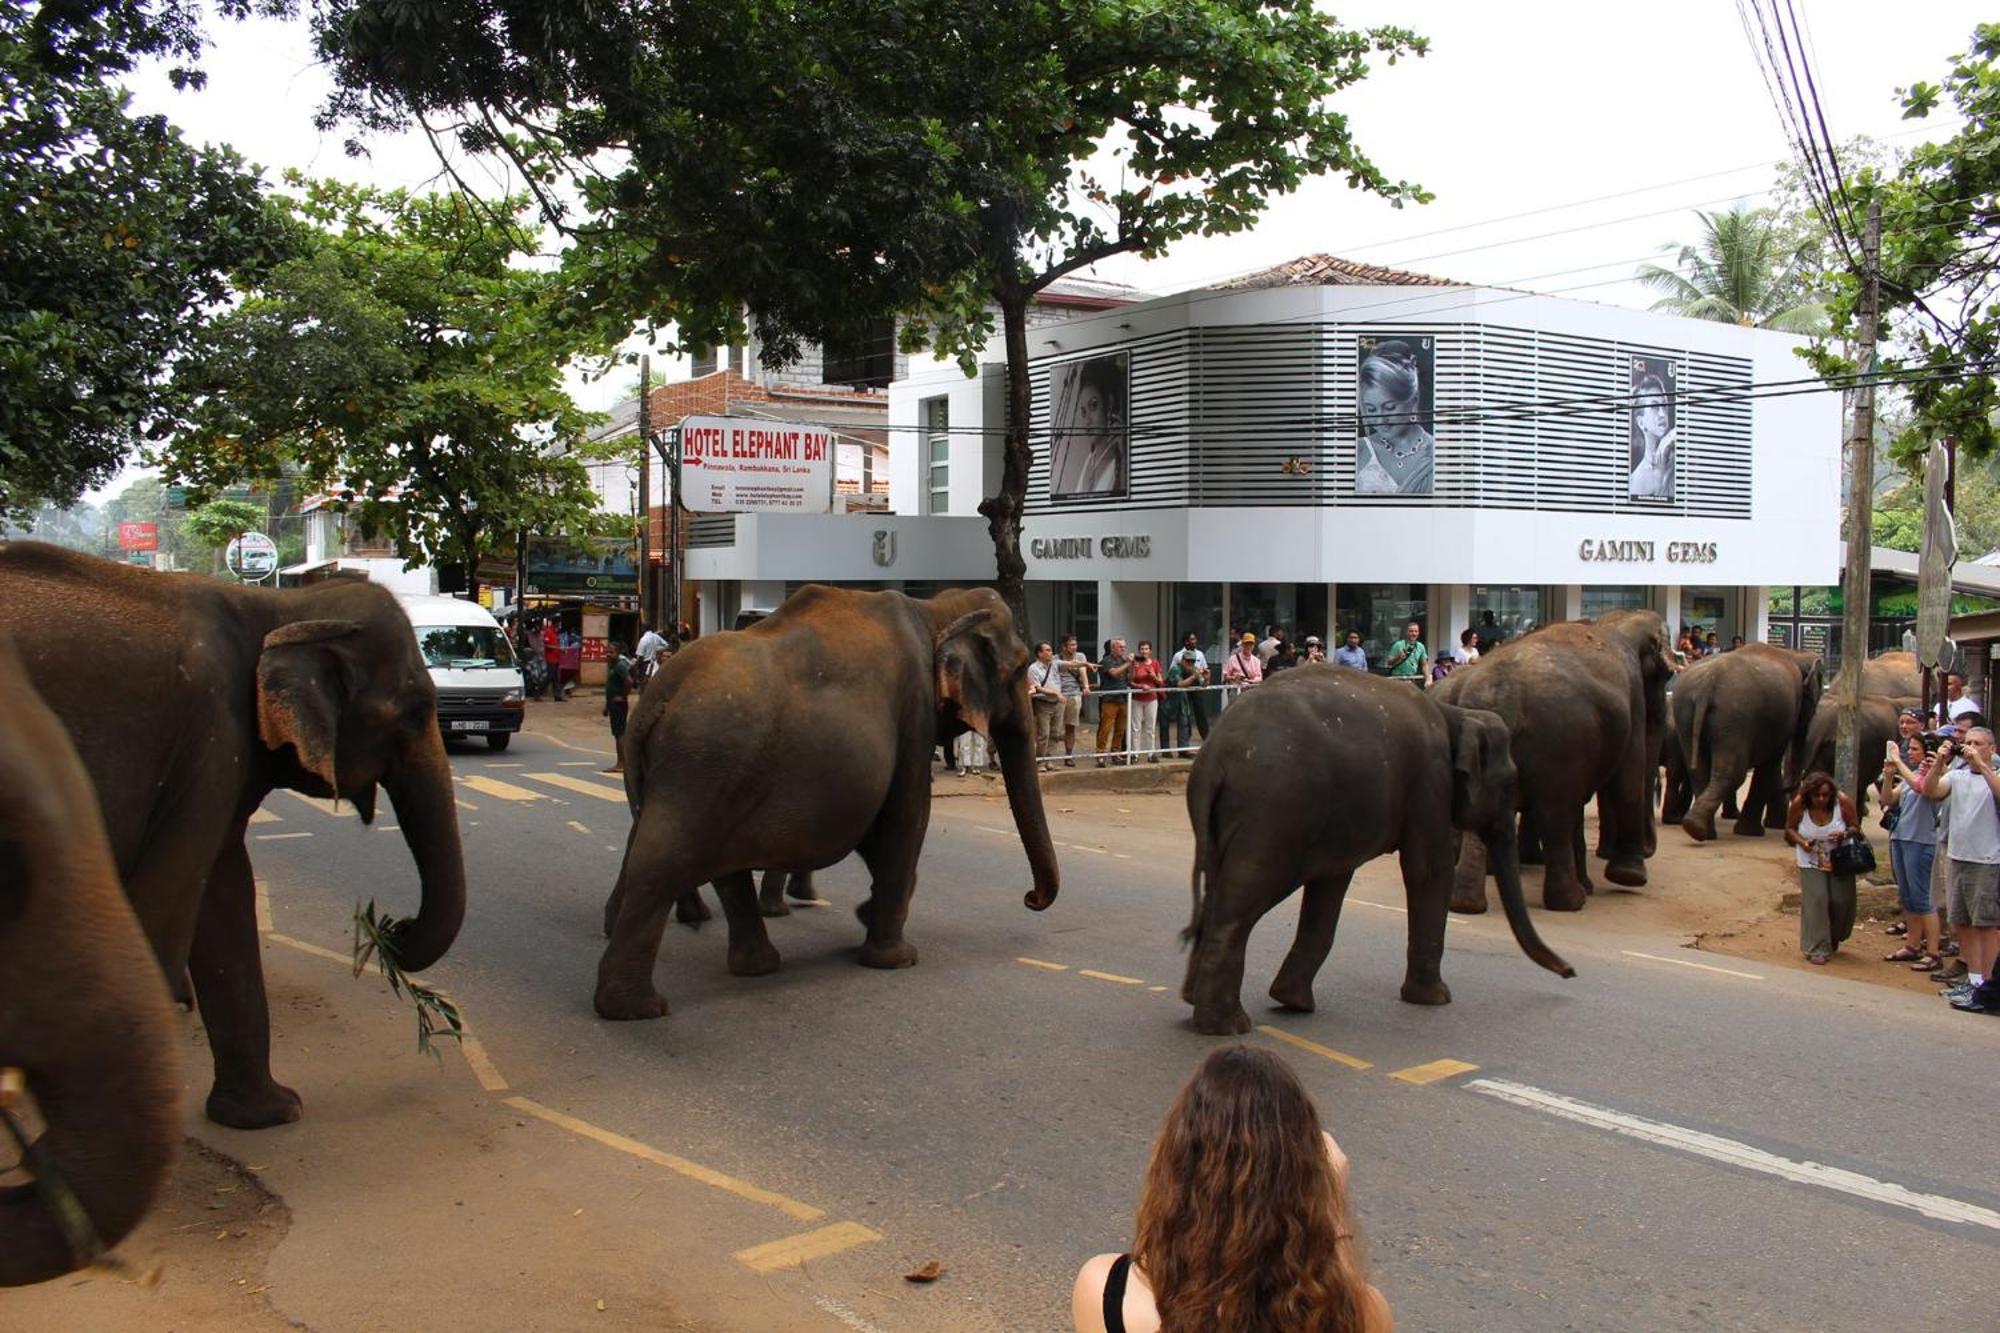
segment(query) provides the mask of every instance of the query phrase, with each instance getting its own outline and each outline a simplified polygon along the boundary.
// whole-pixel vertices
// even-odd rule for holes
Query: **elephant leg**
[[[1786,826],[1789,802],[1793,788],[1786,785],[1782,761],[1771,766],[1766,808],[1764,814],[1764,828],[1780,831]]]
[[[916,881],[916,870],[930,815],[927,764],[918,780],[907,773],[899,776],[875,821],[858,849],[871,874],[870,896],[855,912],[868,931],[858,959],[865,966],[890,969],[912,966],[918,961],[917,949],[904,938],[903,931]]]
[[[757,898],[758,909],[764,917],[781,917],[790,915],[790,909],[785,900],[785,890],[789,876],[784,870],[768,869],[764,872]]]
[[[1648,853],[1645,835],[1650,826],[1646,776],[1639,737],[1635,737],[1631,748],[1598,798],[1600,817],[1600,842],[1607,847],[1605,877],[1611,884],[1629,888],[1647,884],[1646,857]]]
[[[1581,849],[1581,804],[1550,800],[1539,803],[1537,811],[1547,858],[1544,873],[1543,904],[1547,910],[1573,911],[1582,909],[1588,891],[1581,876],[1578,853]],[[1414,915],[1414,900],[1410,906]]]
[[[1753,770],[1749,789],[1738,817],[1732,827],[1734,833],[1739,836],[1760,838],[1765,835],[1766,810],[1773,805],[1779,781],[1777,769],[1765,764]]]
[[[728,925],[728,969],[732,975],[748,977],[766,975],[778,969],[780,959],[766,932],[763,914],[760,909],[753,871],[730,872],[714,881]]]
[[[673,903],[673,918],[681,924],[697,929],[704,923],[713,919],[713,913],[702,896],[698,886],[678,896]]]
[[[1481,914],[1489,910],[1485,881],[1489,869],[1484,841],[1476,836],[1462,832],[1457,835],[1458,846],[1449,909],[1462,914]]]
[[[676,844],[682,844],[666,817],[653,807],[642,809],[628,846],[620,878],[618,913],[599,964],[593,1007],[602,1018],[619,1020],[659,1018],[668,1012],[668,1004],[655,988],[652,977],[670,908],[683,897],[696,894],[702,877],[674,861]]]
[[[1735,820],[1741,818],[1742,812],[1739,802],[1738,790],[1732,787],[1724,793],[1720,810],[1720,816],[1726,819]]]
[[[1352,878],[1352,870],[1307,883],[1295,940],[1268,992],[1283,1008],[1300,1012],[1314,1011],[1313,982],[1332,947],[1344,898]]]
[[[1451,994],[1440,973],[1447,921],[1447,907],[1452,894],[1453,866],[1447,854],[1450,840],[1416,829],[1406,829],[1399,857],[1405,886],[1408,917],[1408,938],[1405,979],[1399,995],[1407,1003],[1432,1006],[1450,1003]],[[1466,836],[1465,843],[1479,843],[1478,837]]]
[[[785,888],[785,896],[793,900],[811,903],[819,901],[812,871],[791,873]]]
[[[1594,895],[1596,889],[1590,874],[1590,858],[1587,851],[1581,814],[1579,813],[1573,837],[1573,862],[1577,879],[1586,895]]]
[[[1743,773],[1726,765],[1711,763],[1695,773],[1695,784],[1699,790],[1681,821],[1682,830],[1695,841],[1708,841],[1716,837],[1715,822],[1717,810],[1740,782]]]
[[[239,827],[227,842],[210,873],[201,901],[188,966],[214,1062],[214,1082],[205,1109],[209,1120],[236,1129],[260,1129],[298,1120],[303,1110],[298,1093],[275,1082],[270,1071],[270,1028],[256,916],[254,877]]]
[[[1232,1035],[1250,1031],[1253,1023],[1240,1002],[1245,965],[1245,948],[1250,930],[1276,900],[1267,901],[1270,877],[1253,862],[1240,861],[1223,867],[1209,882],[1182,990],[1183,1000],[1193,1006],[1192,1026],[1207,1035]]]
[[[1521,865],[1541,865],[1546,861],[1539,828],[1533,814],[1532,807],[1524,805],[1519,821],[1517,840],[1520,848],[1519,861]]]

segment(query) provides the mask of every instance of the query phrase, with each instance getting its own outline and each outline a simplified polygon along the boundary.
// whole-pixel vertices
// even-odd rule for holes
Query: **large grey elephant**
[[[1490,850],[1507,919],[1521,948],[1536,962],[1567,978],[1574,971],[1537,937],[1523,900],[1515,848],[1516,776],[1505,724],[1493,713],[1438,704],[1407,684],[1332,666],[1307,665],[1247,693],[1223,713],[1196,757],[1186,797],[1195,837],[1193,921],[1184,935],[1193,945],[1181,996],[1194,1007],[1194,1027],[1209,1034],[1240,1033],[1252,1027],[1240,1001],[1246,938],[1261,917],[1303,884],[1306,897],[1294,943],[1269,992],[1286,1009],[1311,1011],[1313,979],[1329,953],[1352,876],[1361,864],[1392,851],[1399,852],[1408,908],[1408,947],[1402,998],[1416,1004],[1445,1004],[1451,997],[1439,971],[1454,870],[1455,829],[1469,832]]]
[[[168,978],[191,975],[215,1066],[208,1118],[235,1128],[261,1128],[298,1119],[301,1099],[270,1074],[268,1017],[245,826],[270,792],[281,787],[350,801],[365,821],[373,818],[378,785],[387,790],[422,882],[422,909],[394,926],[390,941],[405,970],[425,969],[445,953],[462,923],[465,883],[451,773],[437,726],[434,691],[407,617],[388,590],[360,580],[337,580],[284,593],[239,586],[200,576],[155,573],[32,542],[0,545],[0,622],[17,633],[33,684],[68,729],[94,786],[126,894]]]
[[[1918,709],[1921,700],[1914,696],[1892,697],[1865,694],[1859,702],[1856,787],[1851,793],[1858,813],[1868,812],[1867,794],[1881,772],[1885,744],[1898,738],[1898,714],[1903,708]],[[1835,773],[1839,707],[1837,695],[1829,692],[1822,700],[1810,724],[1801,772],[1821,771]]]
[[[1694,796],[1680,825],[1691,838],[1704,841],[1715,837],[1715,816],[1726,795],[1739,789],[1746,774],[1753,778],[1733,830],[1741,836],[1762,836],[1766,827],[1784,827],[1787,792],[1797,779],[1822,691],[1822,664],[1818,654],[1750,643],[1731,652],[1705,658],[1680,673],[1673,694],[1674,725]]]
[[[599,967],[594,1007],[606,1019],[644,1019],[668,1012],[651,975],[670,906],[706,882],[716,884],[728,925],[728,968],[737,975],[761,975],[778,966],[751,882],[754,869],[813,872],[858,851],[872,874],[871,896],[856,910],[868,933],[859,961],[881,969],[912,965],[918,953],[902,935],[929,817],[933,750],[971,727],[993,741],[1033,878],[1026,905],[1040,911],[1054,902],[1060,882],[1036,775],[1025,674],[1029,656],[1003,600],[989,590],[952,590],[928,600],[810,585],[748,630],[698,639],[653,675],[633,712],[625,740],[625,782],[636,816],[604,920],[610,940]]]
[[[1600,798],[1609,855],[1606,875],[1613,883],[1636,887],[1646,883],[1648,773],[1647,676],[1633,643],[1645,639],[1644,620],[1634,619],[1614,627],[1575,622],[1553,624],[1506,643],[1449,677],[1433,693],[1441,703],[1496,712],[1508,727],[1523,813],[1538,834],[1545,860],[1543,905],[1554,910],[1580,910],[1590,889],[1583,835],[1583,808],[1594,797]],[[1480,840],[1464,839],[1451,907],[1468,913],[1485,910],[1485,853]]]
[[[179,1034],[163,977],[122,891],[91,785],[61,724],[37,698],[11,641],[0,636],[0,1070],[15,1071],[43,1126],[30,1167],[35,1179],[0,1186],[0,1287],[43,1281],[74,1270],[123,1238],[141,1220],[168,1174],[180,1136]],[[82,1210],[83,1234],[67,1234],[47,1191],[66,1187]],[[11,1135],[0,1131],[0,1163],[20,1158]]]

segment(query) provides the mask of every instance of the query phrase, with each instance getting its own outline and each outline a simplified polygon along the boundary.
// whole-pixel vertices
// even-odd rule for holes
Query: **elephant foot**
[[[768,918],[786,917],[791,915],[791,908],[781,899],[769,899],[759,901],[759,911],[761,916]]]
[[[1488,910],[1489,904],[1483,881],[1471,890],[1454,889],[1448,904],[1449,911],[1467,915],[1485,914]]]
[[[261,1086],[246,1088],[227,1088],[217,1085],[208,1096],[205,1109],[206,1117],[214,1123],[240,1130],[256,1130],[294,1122],[302,1117],[302,1099],[295,1091],[267,1079]]]
[[[775,972],[780,967],[780,955],[773,945],[766,941],[760,946],[740,950],[733,948],[729,950],[727,965],[731,975],[742,977],[762,976]]]
[[[1413,979],[1406,979],[1401,988],[1400,995],[1405,1002],[1418,1005],[1435,1006],[1450,1004],[1451,996],[1448,986],[1440,979],[1424,982]]]
[[[713,912],[697,890],[679,897],[675,902],[674,911],[675,919],[682,924],[694,927],[713,919]]]
[[[1317,1010],[1311,980],[1291,981],[1281,975],[1270,987],[1268,994],[1281,1008],[1296,1012],[1309,1013]]]
[[[1205,1006],[1197,1004],[1192,1020],[1192,1025],[1197,1032],[1207,1035],[1223,1036],[1238,1035],[1251,1031],[1253,1025],[1251,1019],[1240,1003],[1233,1001],[1226,1005]]]
[[[663,1017],[670,1011],[666,999],[649,986],[643,990],[600,986],[595,995],[594,1008],[601,1018],[616,1021],[648,1020]]]
[[[1643,859],[1612,859],[1605,869],[1606,878],[1612,883],[1624,887],[1641,887],[1647,883],[1647,873]]]
[[[794,875],[789,878],[785,890],[785,896],[797,901],[810,903],[818,901],[817,891],[809,875]]]
[[[1582,881],[1572,884],[1550,883],[1545,881],[1543,895],[1543,909],[1554,911],[1580,911],[1586,903],[1587,891]]]
[[[1760,819],[1739,819],[1732,827],[1733,834],[1743,837],[1760,838],[1765,836],[1767,830]]]
[[[1697,842],[1711,841],[1716,837],[1713,821],[1699,821],[1691,815],[1682,819],[1680,825],[1683,831],[1688,837]]]
[[[889,943],[881,943],[871,940],[864,943],[860,951],[859,960],[863,966],[880,969],[895,969],[913,966],[918,960],[917,949],[905,940],[899,940]]]
[[[1537,866],[1545,864],[1546,858],[1542,850],[1538,845],[1531,847],[1523,845],[1520,850],[1518,858],[1519,864],[1526,866]],[[1489,874],[1498,873],[1489,869]]]

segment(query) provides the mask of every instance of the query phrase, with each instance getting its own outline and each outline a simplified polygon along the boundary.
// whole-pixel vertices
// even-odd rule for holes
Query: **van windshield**
[[[515,666],[515,658],[508,640],[499,629],[488,626],[417,626],[417,638],[428,667],[474,669]]]

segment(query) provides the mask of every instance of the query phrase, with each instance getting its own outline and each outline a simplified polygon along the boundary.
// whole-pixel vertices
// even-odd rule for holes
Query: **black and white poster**
[[[1434,439],[1434,341],[1431,337],[1370,335],[1358,338],[1358,430],[1353,487],[1356,494],[1430,495],[1433,489]]]
[[[1121,498],[1127,494],[1129,353],[1121,352],[1058,365],[1052,369],[1050,383],[1050,496],[1051,500]]]
[[[1629,368],[1629,498],[1670,500],[1674,497],[1677,369],[1668,358],[1632,355]]]

